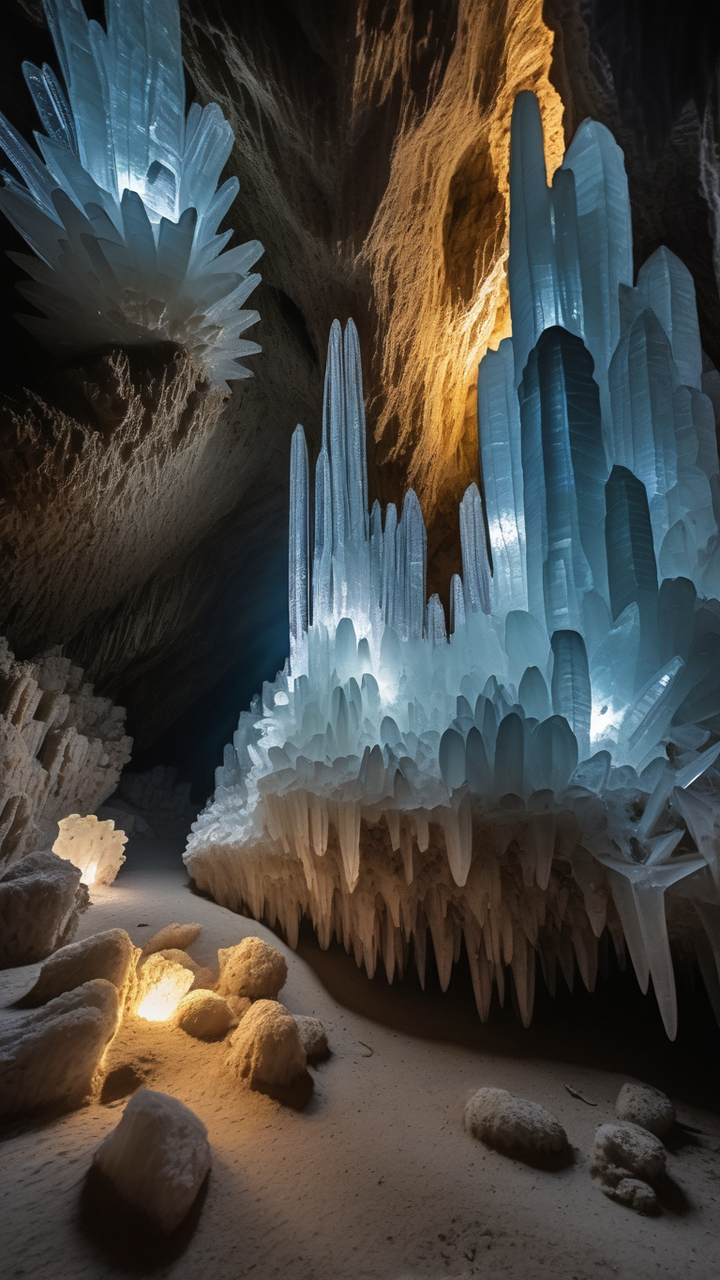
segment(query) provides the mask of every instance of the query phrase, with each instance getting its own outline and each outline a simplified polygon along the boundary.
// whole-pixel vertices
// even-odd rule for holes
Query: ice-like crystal
[[[239,360],[261,349],[239,336],[259,319],[257,312],[241,309],[261,277],[250,270],[263,251],[257,240],[223,252],[232,233],[217,230],[239,189],[236,177],[217,187],[233,144],[232,130],[217,104],[192,104],[186,116],[178,0],[105,0],[106,28],[87,18],[81,0],[44,0],[44,8],[65,84],[64,90],[49,66],[22,65],[44,132],[33,135],[42,159],[0,115],[0,143],[15,172],[3,171],[0,207],[37,256],[11,254],[32,279],[17,288],[45,317],[18,317],[43,344],[67,356],[102,343],[138,344],[172,340],[186,346],[214,382],[227,389],[227,380],[252,376]]]
[[[591,990],[608,936],[621,957],[626,945],[644,991],[651,979],[668,1036],[676,1034],[677,1012],[670,939],[696,954],[720,1013],[720,859],[720,553],[715,511],[719,463],[709,402],[698,387],[701,358],[692,278],[668,250],[656,251],[632,288],[630,214],[621,152],[603,126],[585,121],[548,188],[538,103],[526,92],[517,98],[512,127],[510,289],[513,336],[484,358],[477,377],[481,473],[458,508],[463,571],[450,582],[448,618],[438,594],[426,601],[426,536],[417,496],[409,490],[401,509],[369,507],[360,355],[355,326],[331,327],[326,377],[322,445],[314,473],[314,549],[310,548],[310,471],[301,427],[292,438],[291,466],[289,662],[241,721],[218,776],[215,796],[193,829],[185,857],[197,882],[225,903],[280,922],[294,945],[302,913],[311,915],[323,947],[336,935],[372,975],[380,957],[389,979],[413,958],[423,979],[429,935],[444,988],[464,939],[480,1015],[487,1018],[494,984],[503,1000],[510,970],[523,1022],[532,1012],[536,952],[552,991],[558,966],[571,986],[575,965]]]

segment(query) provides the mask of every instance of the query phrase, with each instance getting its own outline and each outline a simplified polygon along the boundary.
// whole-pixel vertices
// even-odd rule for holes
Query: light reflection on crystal
[[[668,1036],[676,1035],[677,1009],[666,913],[675,943],[707,959],[707,936],[717,956],[718,861],[716,740],[720,731],[720,626],[718,530],[712,501],[719,467],[707,400],[697,384],[702,361],[692,280],[668,249],[657,250],[631,287],[631,221],[622,153],[604,126],[584,121],[548,191],[538,102],[527,92],[516,99],[512,131],[509,283],[514,335],[479,366],[478,395],[482,489],[473,483],[459,505],[463,576],[452,579],[450,628],[437,595],[425,604],[425,529],[416,496],[408,492],[399,520],[394,506],[368,511],[359,351],[354,324],[332,326],[328,354],[322,448],[315,472],[314,554],[310,553],[311,476],[302,426],[293,437],[291,479],[290,659],[240,723],[211,802],[194,827],[185,858],[198,883],[226,902],[281,921],[293,943],[302,910],[312,915],[322,946],[337,934],[371,973],[381,955],[389,978],[407,964],[410,941],[422,977],[428,928],[444,985],[465,938],[480,1015],[486,1018],[494,982],[502,999],[509,964],[523,1020],[531,1018],[536,951],[552,990],[557,963],[571,984],[575,959],[586,985],[593,987],[607,927],[619,956],[627,945],[643,990],[651,978]]]
[[[45,317],[17,317],[45,345],[67,356],[107,343],[129,345],[171,340],[185,346],[214,382],[227,389],[227,380],[252,376],[238,360],[261,351],[258,345],[239,336],[259,319],[258,312],[241,309],[261,277],[250,270],[264,250],[256,240],[223,252],[232,232],[217,232],[240,187],[234,176],[216,188],[233,146],[233,133],[217,104],[192,104],[186,116],[178,0],[105,0],[107,32],[95,21],[88,22],[81,0],[43,0],[65,85],[64,90],[49,66],[22,65],[44,132],[33,134],[43,161],[0,114],[0,143],[15,172],[3,171],[0,207],[37,256],[10,254],[32,279],[18,289]]]

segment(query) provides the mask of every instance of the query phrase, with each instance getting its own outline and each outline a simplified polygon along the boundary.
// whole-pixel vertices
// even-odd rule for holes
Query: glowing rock
[[[152,1022],[165,1021],[172,1017],[179,1003],[193,985],[194,976],[192,970],[168,960],[158,954],[153,954],[143,963],[139,973],[139,981],[136,1008],[137,1016]]]
[[[18,317],[41,342],[67,355],[105,343],[129,345],[171,340],[185,346],[214,381],[227,389],[227,380],[252,376],[237,360],[261,349],[239,336],[259,319],[257,312],[240,309],[261,278],[249,271],[264,250],[256,240],[222,253],[232,233],[216,233],[239,188],[234,176],[215,190],[234,143],[231,129],[217,104],[193,104],[186,116],[178,0],[105,0],[106,28],[87,18],[80,0],[45,0],[45,11],[65,84],[64,90],[49,66],[22,65],[45,134],[34,134],[42,159],[0,115],[0,144],[22,180],[5,172],[0,207],[37,256],[11,254],[33,279],[18,289],[46,318]]]
[[[125,860],[123,849],[128,839],[124,831],[115,829],[113,820],[99,821],[95,815],[82,816],[74,814],[59,821],[59,834],[53,846],[53,853],[69,861],[81,870],[81,882],[89,886],[107,886],[113,882]]]
[[[93,1163],[112,1183],[122,1198],[144,1212],[166,1232],[172,1232],[187,1215],[210,1168],[211,1156],[206,1127],[196,1115],[174,1097],[142,1088],[128,1102],[118,1125],[103,1141],[93,1157]]]

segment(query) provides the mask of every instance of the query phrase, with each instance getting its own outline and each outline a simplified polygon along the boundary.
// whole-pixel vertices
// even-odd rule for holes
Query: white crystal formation
[[[237,177],[217,186],[233,145],[233,133],[218,104],[192,104],[186,115],[178,0],[105,0],[105,28],[87,17],[81,0],[43,0],[65,87],[49,66],[22,65],[43,131],[34,134],[38,152],[28,146],[9,121],[0,115],[0,144],[13,168],[3,172],[0,207],[36,255],[10,254],[32,279],[17,287],[44,316],[18,318],[45,345],[67,356],[101,344],[131,345],[170,340],[186,347],[212,380],[227,390],[227,380],[252,376],[239,360],[261,349],[240,336],[259,319],[257,312],[242,308],[261,277],[250,272],[263,250],[257,240],[226,250],[232,231],[217,232],[239,189]]]
[[[211,1166],[211,1153],[206,1126],[193,1112],[175,1097],[142,1088],[128,1102],[118,1125],[103,1141],[93,1157],[93,1165],[107,1177],[124,1200],[142,1211],[164,1231],[171,1232],[182,1222],[192,1207]]]
[[[372,975],[380,955],[390,980],[413,956],[422,977],[429,930],[443,988],[465,942],[481,1017],[487,1017],[494,984],[502,1000],[509,965],[524,1022],[532,1015],[537,952],[551,990],[558,964],[571,986],[576,965],[590,990],[610,937],[622,962],[627,948],[643,992],[652,981],[667,1034],[676,1035],[677,1009],[670,941],[698,957],[711,1000],[720,1015],[720,606],[717,450],[711,401],[699,389],[702,360],[693,283],[687,269],[664,247],[632,279],[631,219],[622,153],[604,126],[585,120],[548,189],[538,103],[531,93],[521,93],[512,116],[509,286],[513,332],[479,367],[478,398],[482,484],[471,484],[460,504],[462,571],[451,582],[449,620],[438,596],[426,599],[426,536],[417,496],[409,490],[402,508],[369,506],[360,353],[354,324],[330,329],[321,445],[313,487],[303,429],[296,428],[291,455],[289,662],[241,719],[217,775],[215,796],[193,828],[185,857],[196,882],[220,901],[281,924],[294,946],[302,913],[312,916],[322,946],[338,936]]]

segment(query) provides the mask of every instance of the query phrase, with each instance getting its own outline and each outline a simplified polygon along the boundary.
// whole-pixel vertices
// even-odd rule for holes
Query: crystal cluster
[[[372,974],[381,955],[390,980],[413,955],[422,977],[429,930],[443,986],[465,943],[481,1017],[487,1017],[494,983],[503,999],[509,965],[521,1015],[527,1024],[533,1003],[537,952],[551,990],[558,965],[571,985],[575,966],[590,989],[612,943],[623,964],[627,948],[643,990],[651,978],[667,1033],[676,1035],[677,1012],[671,941],[681,959],[698,963],[720,1018],[720,806],[720,548],[718,544],[718,459],[712,405],[701,389],[702,357],[692,279],[678,259],[661,247],[641,269],[633,288],[630,208],[622,153],[604,126],[585,120],[548,188],[539,108],[532,93],[516,99],[512,124],[509,282],[513,336],[485,356],[479,368],[478,401],[482,490],[472,483],[459,506],[463,572],[451,582],[449,628],[440,598],[426,599],[426,535],[417,497],[408,491],[401,512],[368,505],[360,357],[355,327],[332,326],[326,374],[322,447],[316,464],[312,521],[308,456],[301,426],[291,441],[290,659],[241,721],[218,774],[216,795],[193,828],[185,858],[193,876],[222,902],[280,922],[294,944],[302,913],[312,916],[322,946],[336,934]]]
[[[170,340],[185,346],[213,381],[226,388],[227,380],[252,376],[237,359],[259,352],[258,345],[239,336],[259,319],[256,311],[240,309],[261,278],[250,271],[263,249],[255,240],[222,253],[233,232],[217,232],[237,193],[236,177],[216,187],[233,145],[233,132],[217,104],[192,104],[186,116],[178,0],[105,0],[106,28],[87,19],[81,0],[42,0],[66,89],[49,66],[22,65],[44,132],[34,134],[40,157],[0,114],[0,143],[15,172],[3,171],[0,207],[37,256],[10,254],[32,279],[17,288],[45,317],[21,316],[22,323],[45,345],[67,356],[101,344],[131,345]]]

